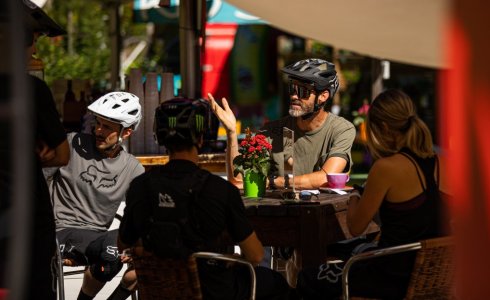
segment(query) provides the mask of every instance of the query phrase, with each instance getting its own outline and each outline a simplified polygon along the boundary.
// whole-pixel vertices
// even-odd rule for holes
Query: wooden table
[[[343,240],[352,238],[347,228],[346,217],[348,195],[321,193],[317,200],[314,196],[311,202],[303,201],[296,203],[287,203],[282,200],[280,191],[266,193],[266,197],[260,200],[244,198],[246,213],[251,221],[258,236],[264,246],[291,246],[298,250],[303,267],[316,266],[326,261],[328,245]],[[372,222],[367,229],[367,233],[379,231],[379,227]]]

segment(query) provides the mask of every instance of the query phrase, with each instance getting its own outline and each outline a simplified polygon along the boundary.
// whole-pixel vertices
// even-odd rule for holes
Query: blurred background
[[[134,72],[133,88],[142,83],[140,91],[144,99],[147,78],[157,82],[150,85],[167,98],[178,95],[204,97],[210,92],[217,98],[226,97],[231,103],[239,121],[238,128],[243,132],[245,128],[259,129],[267,120],[278,118],[287,114],[288,102],[286,79],[279,71],[281,67],[306,57],[318,57],[334,62],[340,75],[341,88],[331,105],[332,112],[348,119],[356,125],[358,132],[353,154],[355,165],[354,173],[366,173],[371,161],[365,150],[363,131],[365,112],[361,107],[368,105],[372,98],[385,88],[401,88],[412,97],[418,105],[419,113],[432,131],[437,145],[438,129],[436,91],[438,68],[365,55],[281,29],[224,1],[218,0],[202,1],[203,16],[189,16],[197,20],[194,24],[194,38],[199,44],[197,59],[193,61],[198,66],[191,66],[196,74],[190,79],[197,82],[192,95],[182,90],[182,68],[188,68],[189,64],[183,64],[187,50],[182,48],[192,48],[192,42],[185,42],[186,37],[180,32],[183,24],[179,5],[197,5],[195,1],[181,1],[137,0],[132,1],[38,0],[36,2],[68,32],[66,36],[51,38],[43,37],[38,43],[38,59],[30,62],[31,71],[42,75],[51,88],[66,128],[70,131],[81,130],[86,106],[109,90],[131,90],[130,73]],[[224,131],[218,129],[219,124],[215,124],[215,128],[208,138],[210,142],[206,152],[221,152],[224,148]],[[154,147],[132,147],[131,152],[138,155],[156,154],[159,150]],[[152,128],[149,124],[144,130],[150,136]],[[358,13],[353,9],[349,18],[356,18]],[[326,25],[324,30],[337,30]],[[161,95],[158,101],[165,101]]]

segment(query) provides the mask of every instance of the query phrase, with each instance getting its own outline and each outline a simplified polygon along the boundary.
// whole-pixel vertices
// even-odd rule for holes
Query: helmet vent
[[[112,109],[116,109],[120,107],[120,105],[118,104],[114,104],[116,105],[113,105]]]
[[[125,103],[129,101],[129,98],[125,98],[125,99],[120,100]]]
[[[136,108],[135,110],[133,110],[129,112],[128,113],[128,114],[133,115],[137,115],[138,111]]]

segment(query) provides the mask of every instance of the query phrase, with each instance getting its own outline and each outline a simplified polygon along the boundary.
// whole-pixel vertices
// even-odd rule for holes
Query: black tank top
[[[420,183],[423,188],[423,192],[410,200],[398,203],[392,203],[385,200],[382,203],[379,211],[381,223],[381,235],[379,243],[379,247],[386,247],[415,242],[424,239],[431,238],[443,235],[442,212],[442,206],[440,193],[438,184],[439,178],[436,179],[434,175],[435,168],[438,168],[438,163],[437,156],[423,159],[417,156],[408,149],[404,148],[399,153],[407,157],[416,167],[419,166],[422,173],[416,168]],[[424,185],[421,175],[425,178],[426,184]],[[437,177],[439,177],[439,169],[437,169]]]

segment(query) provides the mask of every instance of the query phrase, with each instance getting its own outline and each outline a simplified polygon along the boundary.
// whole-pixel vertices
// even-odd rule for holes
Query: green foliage
[[[111,53],[109,31],[109,16],[110,8],[101,1],[79,0],[53,0],[51,6],[44,8],[47,13],[69,32],[66,36],[51,38],[46,37],[40,38],[37,44],[37,53],[44,63],[45,75],[45,80],[49,83],[56,79],[91,79],[96,85],[108,80],[110,76],[110,57]],[[131,19],[132,10],[130,4],[125,4],[122,8],[122,34],[133,34],[143,32],[140,28],[144,25],[133,26]],[[71,24],[69,21],[71,16]]]

